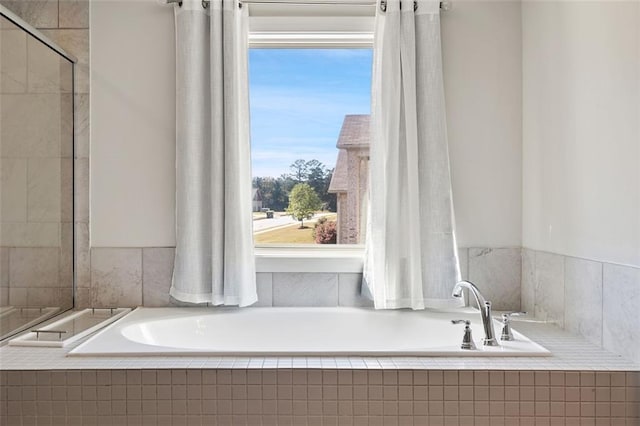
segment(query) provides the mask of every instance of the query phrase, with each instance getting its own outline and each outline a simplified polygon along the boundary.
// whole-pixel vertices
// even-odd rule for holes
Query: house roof
[[[348,172],[347,153],[344,149],[340,149],[338,155],[336,162],[336,165],[334,169],[329,187],[328,192],[333,193],[346,192],[348,188]]]
[[[370,138],[370,115],[346,115],[344,119],[343,123],[337,143],[337,147],[339,151],[335,167],[328,191],[330,193],[348,192],[348,177],[349,173],[348,166],[348,157],[347,150],[354,149],[368,149]]]
[[[359,148],[368,148],[370,139],[370,115],[346,115],[341,129],[337,144],[338,149]]]
[[[252,187],[252,201],[262,201],[262,197],[260,192],[259,189],[254,187],[253,189]]]

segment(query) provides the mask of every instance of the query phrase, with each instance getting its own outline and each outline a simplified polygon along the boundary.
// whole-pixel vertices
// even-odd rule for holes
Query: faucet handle
[[[511,319],[512,316],[522,316],[527,314],[527,312],[525,311],[521,311],[519,312],[513,312],[503,313],[502,315],[502,319],[503,323],[508,323]]]
[[[528,312],[511,312],[502,314],[502,320],[503,326],[500,340],[507,341],[513,341],[514,339],[511,329],[510,325],[511,317],[516,316],[526,315]]]
[[[470,327],[471,322],[468,320],[464,320],[460,319],[458,320],[451,320],[451,324],[460,324],[464,323],[465,325],[463,340],[461,345],[461,349],[466,350],[475,350],[476,348],[475,344],[472,337],[472,331]]]

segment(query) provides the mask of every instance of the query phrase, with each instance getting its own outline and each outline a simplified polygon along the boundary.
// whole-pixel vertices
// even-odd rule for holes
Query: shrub
[[[314,228],[312,232],[312,236],[314,239],[315,241],[316,237],[316,231],[319,227],[327,222],[327,218],[325,217],[322,217],[318,218],[314,226]]]
[[[317,244],[337,244],[337,231],[336,222],[327,220],[326,217],[321,217],[317,222],[314,227],[313,236]]]

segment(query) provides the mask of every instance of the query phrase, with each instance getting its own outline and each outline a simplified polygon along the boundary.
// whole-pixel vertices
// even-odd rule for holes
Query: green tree
[[[286,209],[288,201],[288,196],[287,192],[284,187],[284,181],[280,178],[276,178],[274,181],[272,196],[273,198],[273,204],[272,209],[278,211],[283,211]]]
[[[269,208],[276,211],[284,211],[288,204],[288,194],[289,190],[286,189],[287,185],[289,189],[295,184],[295,183],[286,176],[276,178],[272,177],[253,177],[253,186],[259,189],[262,196],[263,204],[263,208]]]
[[[322,200],[326,210],[334,212],[338,211],[337,210],[337,194],[333,193],[329,193],[329,189],[333,174],[335,169],[331,169],[326,172],[321,192],[319,191]]]
[[[292,179],[297,183],[300,183],[307,180],[309,171],[308,166],[308,162],[302,159],[297,159],[294,163],[290,165],[291,172],[290,177]]]
[[[289,195],[296,184],[303,183],[309,184],[321,200],[321,205],[320,209],[332,211],[336,211],[336,195],[328,193],[328,191],[333,171],[333,169],[329,169],[322,163],[315,159],[307,161],[302,159],[297,159],[290,167],[291,173],[287,173],[277,177],[253,177],[253,186],[259,189],[262,196],[263,203],[263,207],[278,211],[282,211],[286,210],[289,202]]]
[[[306,182],[315,190],[317,194],[321,194],[325,191],[324,184],[325,179],[328,171],[324,165],[316,159],[306,162],[307,176]]]
[[[300,229],[304,228],[304,219],[308,218],[316,211],[320,209],[322,203],[317,194],[311,186],[305,183],[299,183],[293,187],[289,195],[289,205],[287,210],[292,216],[292,217],[301,222]]]

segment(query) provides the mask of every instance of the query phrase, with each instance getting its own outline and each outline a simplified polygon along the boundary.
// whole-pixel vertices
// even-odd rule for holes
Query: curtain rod
[[[244,0],[239,3],[252,4],[282,4],[305,5],[334,5],[357,6],[375,6],[378,2],[363,0],[358,1],[332,0],[311,0],[307,1],[301,0]],[[451,7],[451,0],[444,0],[439,3],[440,10],[449,11]],[[386,11],[387,4],[387,0],[381,0],[380,6],[383,11]],[[414,0],[414,11],[418,6],[418,2]]]
[[[239,5],[246,4],[279,4],[302,5],[335,5],[358,6],[375,6],[378,2],[363,0],[352,1],[338,0],[267,0],[245,0],[239,2]],[[438,7],[443,11],[449,11],[452,5],[451,0],[441,0]],[[180,6],[182,6],[182,0],[160,0],[167,4],[176,3]],[[380,7],[383,12],[386,11],[387,5],[387,0],[381,0]],[[209,4],[209,0],[202,0],[202,4],[204,8],[207,8]],[[414,0],[414,10],[417,10],[418,6],[418,1]]]

